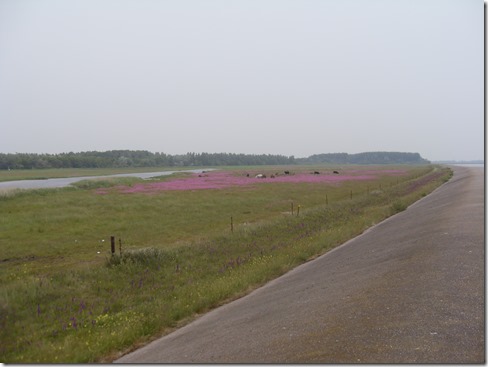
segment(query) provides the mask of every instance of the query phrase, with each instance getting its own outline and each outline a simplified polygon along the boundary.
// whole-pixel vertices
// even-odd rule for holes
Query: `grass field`
[[[98,176],[119,174],[128,173],[136,173],[168,171],[175,171],[194,168],[192,167],[134,167],[132,168],[77,168],[69,169],[65,168],[57,169],[30,169],[8,170],[0,170],[0,182],[6,181],[27,180],[39,180],[53,178],[80,177],[87,176]]]
[[[110,361],[125,351],[166,333],[199,314],[238,297],[308,260],[326,252],[426,195],[449,178],[452,171],[437,166],[365,167],[348,167],[335,176],[331,167],[319,167],[321,175],[312,175],[316,167],[292,166],[288,178],[281,175],[271,178],[284,167],[254,167],[227,169],[225,175],[218,171],[199,176],[182,173],[148,182],[136,179],[117,179],[82,182],[72,188],[26,191],[0,196],[0,283],[0,361],[14,363],[61,363]],[[116,254],[110,254],[110,236],[116,237]],[[265,173],[268,178],[262,180],[253,178],[256,173]],[[220,188],[207,188],[218,184]]]

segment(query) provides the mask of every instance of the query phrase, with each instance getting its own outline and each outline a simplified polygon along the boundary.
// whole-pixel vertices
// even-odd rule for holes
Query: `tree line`
[[[72,153],[74,152],[55,154],[18,153],[0,153],[0,170],[15,169],[75,168],[103,168],[126,167],[163,167],[186,166],[229,166],[252,165],[282,165],[305,164],[426,164],[431,163],[416,153],[386,152],[370,152],[354,154],[340,153],[317,154],[304,158],[297,158],[290,156],[263,154],[207,153],[195,153],[191,152],[180,155],[171,155],[158,152],[154,153],[142,150],[113,150],[103,152],[93,151]]]
[[[429,164],[431,162],[421,157],[420,153],[394,152],[365,152],[363,153],[352,154],[344,153],[331,153],[312,155],[307,158],[303,158],[296,159],[297,163],[312,164],[322,163],[327,164],[356,164],[360,165],[367,164]]]
[[[17,153],[0,153],[0,169],[4,170],[11,169],[34,169],[57,168],[102,168],[125,167],[162,167],[185,166],[218,166],[229,165],[233,166],[244,165],[271,165],[292,164],[296,163],[293,156],[288,157],[281,155],[259,154],[261,155],[247,154],[221,153],[188,153],[181,155],[171,155],[163,153],[138,150],[113,150],[103,152],[93,151],[72,153],[74,152],[55,154]]]

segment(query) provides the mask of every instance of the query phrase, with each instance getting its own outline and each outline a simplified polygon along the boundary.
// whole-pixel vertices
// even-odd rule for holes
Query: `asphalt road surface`
[[[484,168],[453,167],[455,175],[449,182],[404,211],[390,218],[325,255],[301,266],[244,297],[210,312],[184,327],[115,361],[121,363],[387,363],[485,363],[484,212]]]

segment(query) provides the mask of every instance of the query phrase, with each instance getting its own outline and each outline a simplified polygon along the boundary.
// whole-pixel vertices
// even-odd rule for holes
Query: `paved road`
[[[136,177],[144,179],[148,179],[154,177],[172,174],[176,172],[192,172],[197,173],[202,172],[201,168],[196,170],[163,171],[159,172],[139,173],[127,173],[110,175],[100,176],[88,176],[64,178],[56,178],[41,180],[21,180],[0,182],[0,191],[4,190],[21,189],[33,189],[56,188],[66,187],[76,182],[88,179],[99,179],[119,177]],[[209,171],[215,169],[203,169]]]
[[[115,362],[202,363],[360,363],[485,363],[484,324],[484,168],[453,167],[456,173],[450,181],[400,214],[390,218],[340,247],[317,259],[299,267],[245,297],[212,311],[186,326],[120,359]]]

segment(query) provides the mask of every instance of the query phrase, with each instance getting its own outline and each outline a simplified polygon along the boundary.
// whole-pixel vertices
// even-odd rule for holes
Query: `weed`
[[[391,206],[392,214],[398,213],[407,209],[407,204],[404,202],[400,200],[396,200]]]
[[[120,254],[114,254],[109,258],[107,260],[107,267],[116,266],[125,264],[129,263],[146,265],[147,266],[157,266],[174,259],[169,253],[170,252],[155,248],[146,248],[144,249],[131,250]]]

